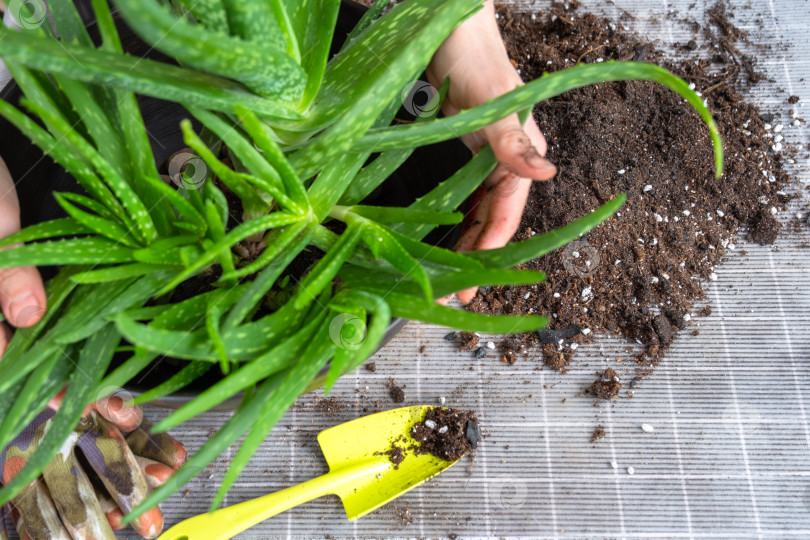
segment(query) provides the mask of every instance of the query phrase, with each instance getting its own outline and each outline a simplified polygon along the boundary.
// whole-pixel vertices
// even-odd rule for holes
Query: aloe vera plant
[[[404,87],[418,78],[445,37],[480,6],[480,0],[408,0],[379,18],[385,0],[367,12],[336,56],[328,58],[340,0],[112,0],[120,15],[145,41],[176,61],[172,64],[125,55],[107,0],[92,0],[102,44],[95,46],[70,1],[48,1],[56,31],[46,24],[19,31],[0,28],[0,53],[24,94],[20,109],[0,100],[0,113],[77,179],[85,194],[54,194],[68,217],[34,225],[0,241],[0,266],[61,265],[61,272],[47,284],[49,311],[34,327],[17,331],[0,364],[0,449],[6,446],[61,387],[72,381],[58,418],[26,467],[0,491],[0,503],[7,501],[37,475],[58,450],[81,411],[102,389],[124,385],[161,355],[190,361],[176,375],[142,395],[143,402],[177,391],[215,368],[223,374],[219,381],[154,427],[169,430],[242,391],[245,399],[232,418],[175,475],[129,515],[129,519],[170,495],[241,437],[245,437],[211,506],[216,507],[267,434],[323,367],[328,366],[327,391],[339,376],[354,369],[376,350],[392,317],[405,317],[460,329],[499,333],[532,331],[548,323],[543,316],[486,316],[438,305],[434,299],[473,286],[528,284],[544,280],[542,273],[511,268],[568,243],[612,215],[625,200],[621,194],[566,227],[497,249],[462,254],[423,243],[424,237],[439,224],[457,223],[462,217],[456,210],[497,165],[492,151],[485,148],[453,175],[407,208],[368,207],[362,203],[416,147],[467,133],[568,90],[597,82],[630,79],[656,80],[682,95],[703,117],[713,138],[718,176],[722,170],[722,145],[710,112],[684,81],[653,65],[629,62],[579,66],[544,76],[504,96],[449,118],[424,117],[409,125],[391,125]],[[179,102],[205,127],[199,134],[188,120],[181,124],[186,143],[205,164],[203,182],[192,182],[187,168],[178,189],[160,179],[135,93]],[[218,276],[210,291],[175,301],[170,295],[178,285],[213,268]],[[288,267],[297,256],[313,246],[325,253],[301,280],[290,282]],[[362,320],[365,339],[344,341],[334,336],[335,321]],[[88,344],[99,349],[91,380],[74,368],[79,351]],[[229,228],[228,191],[241,200],[244,213],[240,223]],[[107,373],[114,351],[127,351],[129,359]],[[259,255],[247,257],[243,242],[249,241]],[[234,163],[222,159],[220,144],[225,143]],[[342,221],[339,235],[325,224]]]

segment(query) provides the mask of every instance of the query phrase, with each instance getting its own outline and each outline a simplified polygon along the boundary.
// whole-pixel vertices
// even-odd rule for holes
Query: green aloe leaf
[[[230,371],[230,364],[226,349],[220,333],[220,323],[222,315],[222,311],[218,305],[211,303],[208,307],[205,318],[205,326],[208,337],[218,357],[222,374],[227,375]]]
[[[360,312],[352,318],[344,318],[339,321],[342,329],[342,325],[349,324],[355,332],[365,331],[365,335],[360,343],[355,340],[349,340],[348,344],[342,341],[340,342],[331,363],[324,386],[324,392],[328,394],[338,377],[351,371],[368,358],[377,350],[384,337],[390,323],[391,317],[390,309],[381,296],[365,291],[357,290],[351,292],[342,299],[358,307]],[[366,309],[370,315],[367,326]],[[332,329],[330,324],[330,338]]]
[[[221,0],[227,16],[228,26],[232,35],[238,37],[247,42],[254,42],[260,47],[269,47],[276,50],[287,50],[287,41],[280,28],[270,4],[267,0]]]
[[[74,309],[63,315],[55,325],[53,331],[57,335],[56,342],[63,344],[76,342],[89,337],[102,328],[108,321],[113,319],[114,315],[133,306],[140,306],[150,298],[154,296],[160,286],[171,273],[166,270],[145,275],[130,282],[126,280],[112,282],[95,287],[94,291],[89,296],[95,300],[87,304],[95,309],[91,316],[83,319],[76,313],[80,310]],[[102,297],[97,291],[108,284],[113,286],[124,285],[125,289],[114,296],[107,298]],[[94,287],[87,285],[85,287]]]
[[[504,285],[532,285],[545,281],[546,275],[542,272],[523,270],[489,269],[462,271],[450,271],[435,275],[431,275],[430,282],[435,294],[440,297],[472,287],[478,287]],[[384,295],[390,292],[401,293],[416,296],[422,294],[421,285],[413,281],[405,281],[391,278],[397,277],[380,274],[370,277],[367,271],[356,267],[347,266],[341,272],[341,276],[345,281],[348,288],[361,290],[374,291]]]
[[[212,368],[213,364],[205,362],[191,362],[164,382],[137,396],[131,401],[135,404],[141,404],[156,400],[179,391],[206,374]]]
[[[211,109],[230,112],[235,104],[241,104],[262,115],[270,118],[295,120],[301,117],[290,103],[262,98],[245,89],[241,84],[218,76],[147,59],[142,59],[100,50],[66,44],[58,44],[51,39],[28,33],[24,35],[0,26],[0,56],[7,62],[15,62],[28,67],[50,73],[59,74],[89,83],[126,89],[137,93]],[[81,57],[81,65],[75,61],[75,57]]]
[[[149,44],[187,65],[243,83],[261,96],[289,102],[300,98],[306,83],[306,75],[299,65],[285,51],[270,45],[211,32],[202,26],[176,16],[166,7],[154,0],[114,0],[116,5],[129,25]]]
[[[122,387],[139,373],[145,369],[156,359],[158,355],[141,349],[136,348],[136,352],[128,359],[116,368],[101,381],[97,388],[100,390],[104,388],[115,387]]]
[[[222,239],[214,243],[201,255],[168,283],[162,289],[161,294],[168,292],[188,278],[210,264],[224,249],[228,249],[237,243],[253,235],[267,230],[292,224],[302,220],[301,216],[277,212],[270,215],[261,217],[239,225],[230,230]]]
[[[350,224],[333,247],[315,266],[309,274],[301,281],[292,303],[296,310],[301,310],[310,304],[333,279],[337,274],[340,268],[352,253],[363,232],[363,227]]]
[[[294,259],[306,248],[312,233],[312,228],[299,237],[297,224],[287,228],[286,232],[279,236],[275,243],[268,246],[267,251],[277,253],[278,257],[265,265],[231,309],[224,324],[225,328],[232,329],[243,322],[259,305],[261,301]]]
[[[273,428],[300,395],[304,392],[320,370],[333,355],[335,346],[328,337],[328,326],[321,326],[319,334],[310,342],[299,360],[291,367],[276,391],[267,400],[257,416],[257,420],[232,461],[209,508],[211,512],[219,507],[227,492]]]
[[[304,349],[315,339],[315,333],[321,326],[326,318],[326,311],[313,317],[293,335],[257,358],[253,361],[239,367],[233,372],[205,390],[192,400],[154,426],[153,430],[157,432],[166,431],[173,428],[232,397],[244,389],[257,383],[278,372],[287,368],[300,358]]]
[[[0,248],[18,243],[57,237],[91,233],[91,230],[73,218],[62,218],[32,225],[18,232],[0,239]]]
[[[456,224],[462,221],[463,215],[459,212],[443,212],[427,211],[410,208],[355,205],[356,206],[347,207],[346,210],[360,216],[382,223],[420,223],[438,225],[449,225]],[[335,207],[336,210],[342,207]]]
[[[49,11],[58,32],[61,40],[66,43],[83,45],[88,47],[93,45],[89,34],[73,2],[61,2],[58,0],[49,0],[48,5]]]
[[[646,80],[658,82],[681,95],[700,115],[708,127],[714,148],[716,174],[718,178],[723,174],[723,150],[718,128],[709,110],[700,98],[683,80],[661,67],[646,63],[610,61],[598,64],[584,64],[554,73],[545,75],[485,104],[463,111],[456,115],[429,123],[405,125],[372,130],[355,143],[352,148],[379,151],[425,145],[457,137],[484,127],[510,114],[519,112],[535,104],[573,89],[607,81],[634,80]]]
[[[532,315],[528,316],[486,315],[445,307],[432,302],[426,302],[422,299],[408,295],[393,292],[386,295],[385,300],[391,307],[392,315],[399,317],[427,322],[467,331],[476,331],[500,334],[521,333],[534,331],[547,325],[549,320],[544,317]]]
[[[60,356],[51,369],[47,371],[47,377],[38,388],[34,396],[28,399],[20,393],[18,402],[28,405],[20,408],[19,415],[16,410],[8,415],[9,419],[15,419],[14,425],[10,426],[10,434],[4,447],[34,420],[37,414],[47,407],[48,402],[60,391],[66,387],[75,369],[76,346],[71,345],[67,348],[56,351]],[[37,369],[43,369],[44,365]]]
[[[468,254],[458,252],[421,242],[390,229],[388,231],[409,253],[423,264],[434,266],[455,268],[460,270],[471,271],[478,269],[483,269],[483,265],[478,261],[468,256]]]
[[[80,354],[73,377],[56,415],[50,420],[50,424],[42,440],[21,471],[9,482],[0,489],[0,504],[4,504],[38,476],[65,443],[81,417],[83,410],[90,401],[88,397],[96,387],[112,358],[115,347],[120,338],[113,325],[106,325],[103,329],[92,336]]]
[[[467,199],[485,180],[498,164],[491,147],[487,146],[482,149],[466,164],[448,179],[437,186],[426,195],[416,200],[409,208],[415,210],[441,212],[453,211]],[[436,226],[425,224],[407,223],[392,225],[391,229],[418,240],[423,238]]]
[[[149,242],[153,240],[157,235],[154,224],[146,207],[127,181],[105,160],[91,144],[78,133],[62,118],[36,103],[23,98],[21,103],[52,125],[56,126],[60,135],[70,142],[93,167],[116,195],[137,227],[137,231],[142,240]]]
[[[165,270],[165,266],[145,263],[135,263],[114,266],[82,272],[73,275],[71,279],[79,284],[95,284],[132,278],[142,276],[149,273]]]
[[[130,235],[129,231],[116,222],[112,221],[84,211],[72,204],[61,194],[55,192],[54,196],[62,208],[73,218],[80,223],[86,228],[99,235],[129,247],[138,247],[138,241]]]
[[[5,250],[0,252],[0,268],[6,268],[30,265],[39,266],[73,264],[104,264],[133,261],[132,249],[116,244],[109,240],[100,238],[74,238],[63,240],[55,240],[25,245]]]
[[[202,216],[192,204],[177,191],[159,179],[155,179],[150,176],[143,176],[142,180],[153,188],[157,192],[171,202],[172,205],[179,215],[185,219],[186,224],[190,226],[192,231],[204,234],[207,229],[207,224]]]
[[[231,273],[223,275],[221,279],[225,280],[240,278],[258,272],[263,269],[287,249],[288,245],[296,238],[300,235],[305,236],[307,241],[313,233],[312,230],[305,232],[307,228],[312,229],[312,222],[305,220],[299,222],[288,226],[277,228],[266,235],[262,242],[266,245],[264,250],[255,260],[248,264]],[[297,250],[294,247],[292,251]]]
[[[157,505],[177,491],[178,486],[182,486],[218,457],[252,427],[259,413],[268,399],[274,394],[284,379],[284,373],[279,373],[264,382],[251,399],[244,403],[224,426],[196,452],[192,455],[182,467],[172,475],[172,481],[161,486],[151,492],[144,501],[132,510],[122,519],[122,523],[128,523],[149,509]]]
[[[394,7],[388,16],[380,18],[329,63],[311,115],[305,126],[320,127],[330,125],[319,137],[292,156],[292,161],[301,176],[308,178],[348,151],[354,152],[353,143],[371,127],[386,107],[400,100],[403,88],[418,77],[428,64],[433,53],[455,27],[480,6],[479,0],[450,0],[437,4],[432,0],[411,0]],[[363,78],[354,77],[358,65],[366,68]]]
[[[120,216],[124,213],[119,202],[85,162],[71,152],[62,140],[56,140],[29,117],[5,101],[0,99],[0,114],[14,125],[47,155],[72,174],[83,188],[97,200],[102,203],[116,215]],[[4,40],[0,37],[0,49]]]
[[[134,92],[116,88],[96,88],[103,98],[98,100],[113,120],[118,119],[122,138],[125,144],[130,168],[154,180],[159,179],[155,166],[155,161],[146,127]],[[157,229],[162,236],[172,233],[171,222],[172,211],[169,203],[160,191],[155,191],[153,183],[134,183],[134,189],[150,210]],[[101,49],[117,53],[123,53],[123,47],[107,0],[92,0],[96,21],[102,40]]]
[[[301,207],[289,197],[279,173],[256,148],[253,143],[243,136],[236,127],[236,123],[229,123],[213,113],[192,107],[191,112],[207,128],[227,145],[229,150],[242,162],[252,175],[267,192],[279,197],[283,196],[287,198],[283,204],[300,212]],[[194,148],[209,166],[218,174],[227,175],[224,164],[220,167],[217,159],[210,153],[198,146]],[[183,124],[185,134],[189,136],[187,141],[190,145],[196,141],[191,135],[191,124]],[[244,180],[249,181],[249,177],[245,176]]]
[[[285,21],[287,33],[295,36],[295,47],[292,52],[300,55],[300,63],[307,75],[307,82],[300,106],[302,111],[309,107],[321,86],[326,67],[340,5],[340,0],[319,0],[317,4],[302,2],[298,0],[271,0],[277,13],[284,16],[276,19]]]
[[[425,270],[418,261],[406,251],[398,241],[382,227],[371,222],[366,222],[364,227],[363,240],[375,256],[383,258],[397,270],[417,282],[421,288],[427,302],[433,302],[433,293],[430,281]]]
[[[302,208],[307,208],[309,205],[307,195],[301,179],[278,145],[270,136],[266,128],[250,110],[242,106],[238,106],[234,109],[246,130],[251,136],[255,144],[261,151],[264,157],[278,173],[285,187],[286,194]]]
[[[72,361],[65,359],[63,351],[57,351],[28,376],[24,384],[19,385],[11,390],[17,392],[14,400],[2,416],[2,424],[0,424],[0,443],[4,449],[32,419],[43,409],[47,402],[42,404],[38,407],[30,407],[31,402],[36,399],[41,387],[48,381],[51,373],[59,366],[67,365],[72,366]],[[24,423],[19,420],[28,419]],[[57,392],[62,388],[57,388]]]
[[[227,15],[221,0],[176,0],[181,4],[202,24],[209,30],[213,32],[227,33],[228,27]]]
[[[586,233],[615,213],[626,202],[625,194],[620,194],[594,211],[572,223],[541,235],[537,235],[529,239],[511,243],[505,247],[489,250],[475,251],[467,254],[471,257],[478,260],[487,267],[508,268],[536,258],[562,246]]]

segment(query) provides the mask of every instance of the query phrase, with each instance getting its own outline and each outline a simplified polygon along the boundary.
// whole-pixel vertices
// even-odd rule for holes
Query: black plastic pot
[[[53,191],[82,193],[82,189],[68,173],[46,156],[11,124],[0,117],[0,152],[17,184],[23,227],[66,216],[52,195]],[[453,140],[420,148],[380,187],[364,202],[384,206],[406,206],[429,191],[438,183],[448,178],[470,159],[471,153],[459,140]],[[157,164],[162,167],[177,150],[185,146],[179,125],[182,118],[190,118],[189,113],[178,104],[140,95],[139,102]],[[332,50],[335,54],[366,8],[354,2],[343,0]],[[122,22],[118,21],[119,30],[125,50],[130,54],[168,62],[169,59],[143,42]],[[158,405],[175,408],[187,402],[218,379],[212,369],[208,377],[199,379],[182,391],[154,402]],[[162,382],[167,374],[166,368],[154,369],[150,366],[128,384],[126,390],[135,395]],[[459,228],[442,227],[425,240],[444,247],[452,247],[459,234]],[[0,93],[0,99],[16,104],[22,94],[13,80]],[[384,345],[398,333],[407,322],[403,319],[393,319],[380,346]],[[176,371],[185,361],[169,358],[160,358],[155,362]],[[239,402],[239,395],[216,408],[233,409]],[[40,268],[45,280],[55,275],[58,268]],[[309,390],[321,386],[326,374],[324,370]],[[88,27],[91,34],[96,32],[92,22]]]

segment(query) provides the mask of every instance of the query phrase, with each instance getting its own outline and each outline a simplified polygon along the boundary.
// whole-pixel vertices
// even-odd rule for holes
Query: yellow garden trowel
[[[417,443],[412,436],[412,427],[424,419],[431,406],[413,406],[386,411],[360,418],[322,431],[317,438],[330,469],[327,474],[272,494],[185,520],[161,535],[158,540],[215,540],[229,538],[267,519],[298,505],[328,494],[337,494],[341,499],[349,520],[354,520],[374,510],[445,470],[455,463],[429,454],[415,454],[409,447]],[[392,444],[404,451],[404,456],[391,456]]]

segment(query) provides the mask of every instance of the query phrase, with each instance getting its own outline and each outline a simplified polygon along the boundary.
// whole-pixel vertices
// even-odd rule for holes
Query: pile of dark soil
[[[453,461],[460,459],[463,455],[476,448],[481,439],[481,433],[474,411],[460,411],[448,408],[435,407],[428,410],[424,420],[415,424],[411,434],[414,440],[418,441],[421,445],[412,447],[416,454],[430,454],[446,460]]]
[[[732,24],[722,4],[710,8],[702,25],[692,21],[695,40],[675,47],[681,62],[609,20],[579,11],[576,1],[534,15],[498,8],[499,20],[512,61],[526,81],[583,62],[592,63],[613,60],[647,61],[664,66],[696,86],[715,116],[725,143],[725,173],[720,180],[714,178],[713,155],[708,132],[697,113],[672,91],[650,82],[615,82],[578,89],[537,105],[533,114],[548,141],[548,157],[559,166],[559,175],[552,181],[534,184],[516,241],[568,224],[620,193],[628,194],[628,202],[613,218],[565,248],[526,264],[526,268],[544,270],[549,281],[535,286],[495,287],[480,291],[469,308],[484,313],[544,313],[553,318],[548,330],[520,338],[521,348],[541,344],[547,364],[564,372],[580,342],[593,339],[593,332],[617,333],[648,346],[637,362],[646,369],[655,365],[680,328],[686,326],[694,301],[703,295],[702,282],[717,279],[714,270],[728,250],[734,250],[734,236],[740,227],[748,228],[751,241],[768,244],[774,241],[781,226],[773,215],[788,201],[781,189],[791,180],[782,167],[783,152],[775,151],[775,137],[767,123],[773,120],[745,100],[740,92],[761,80],[753,59],[742,55],[735,44],[746,36]],[[615,397],[612,381],[600,380],[590,392],[599,397]]]

